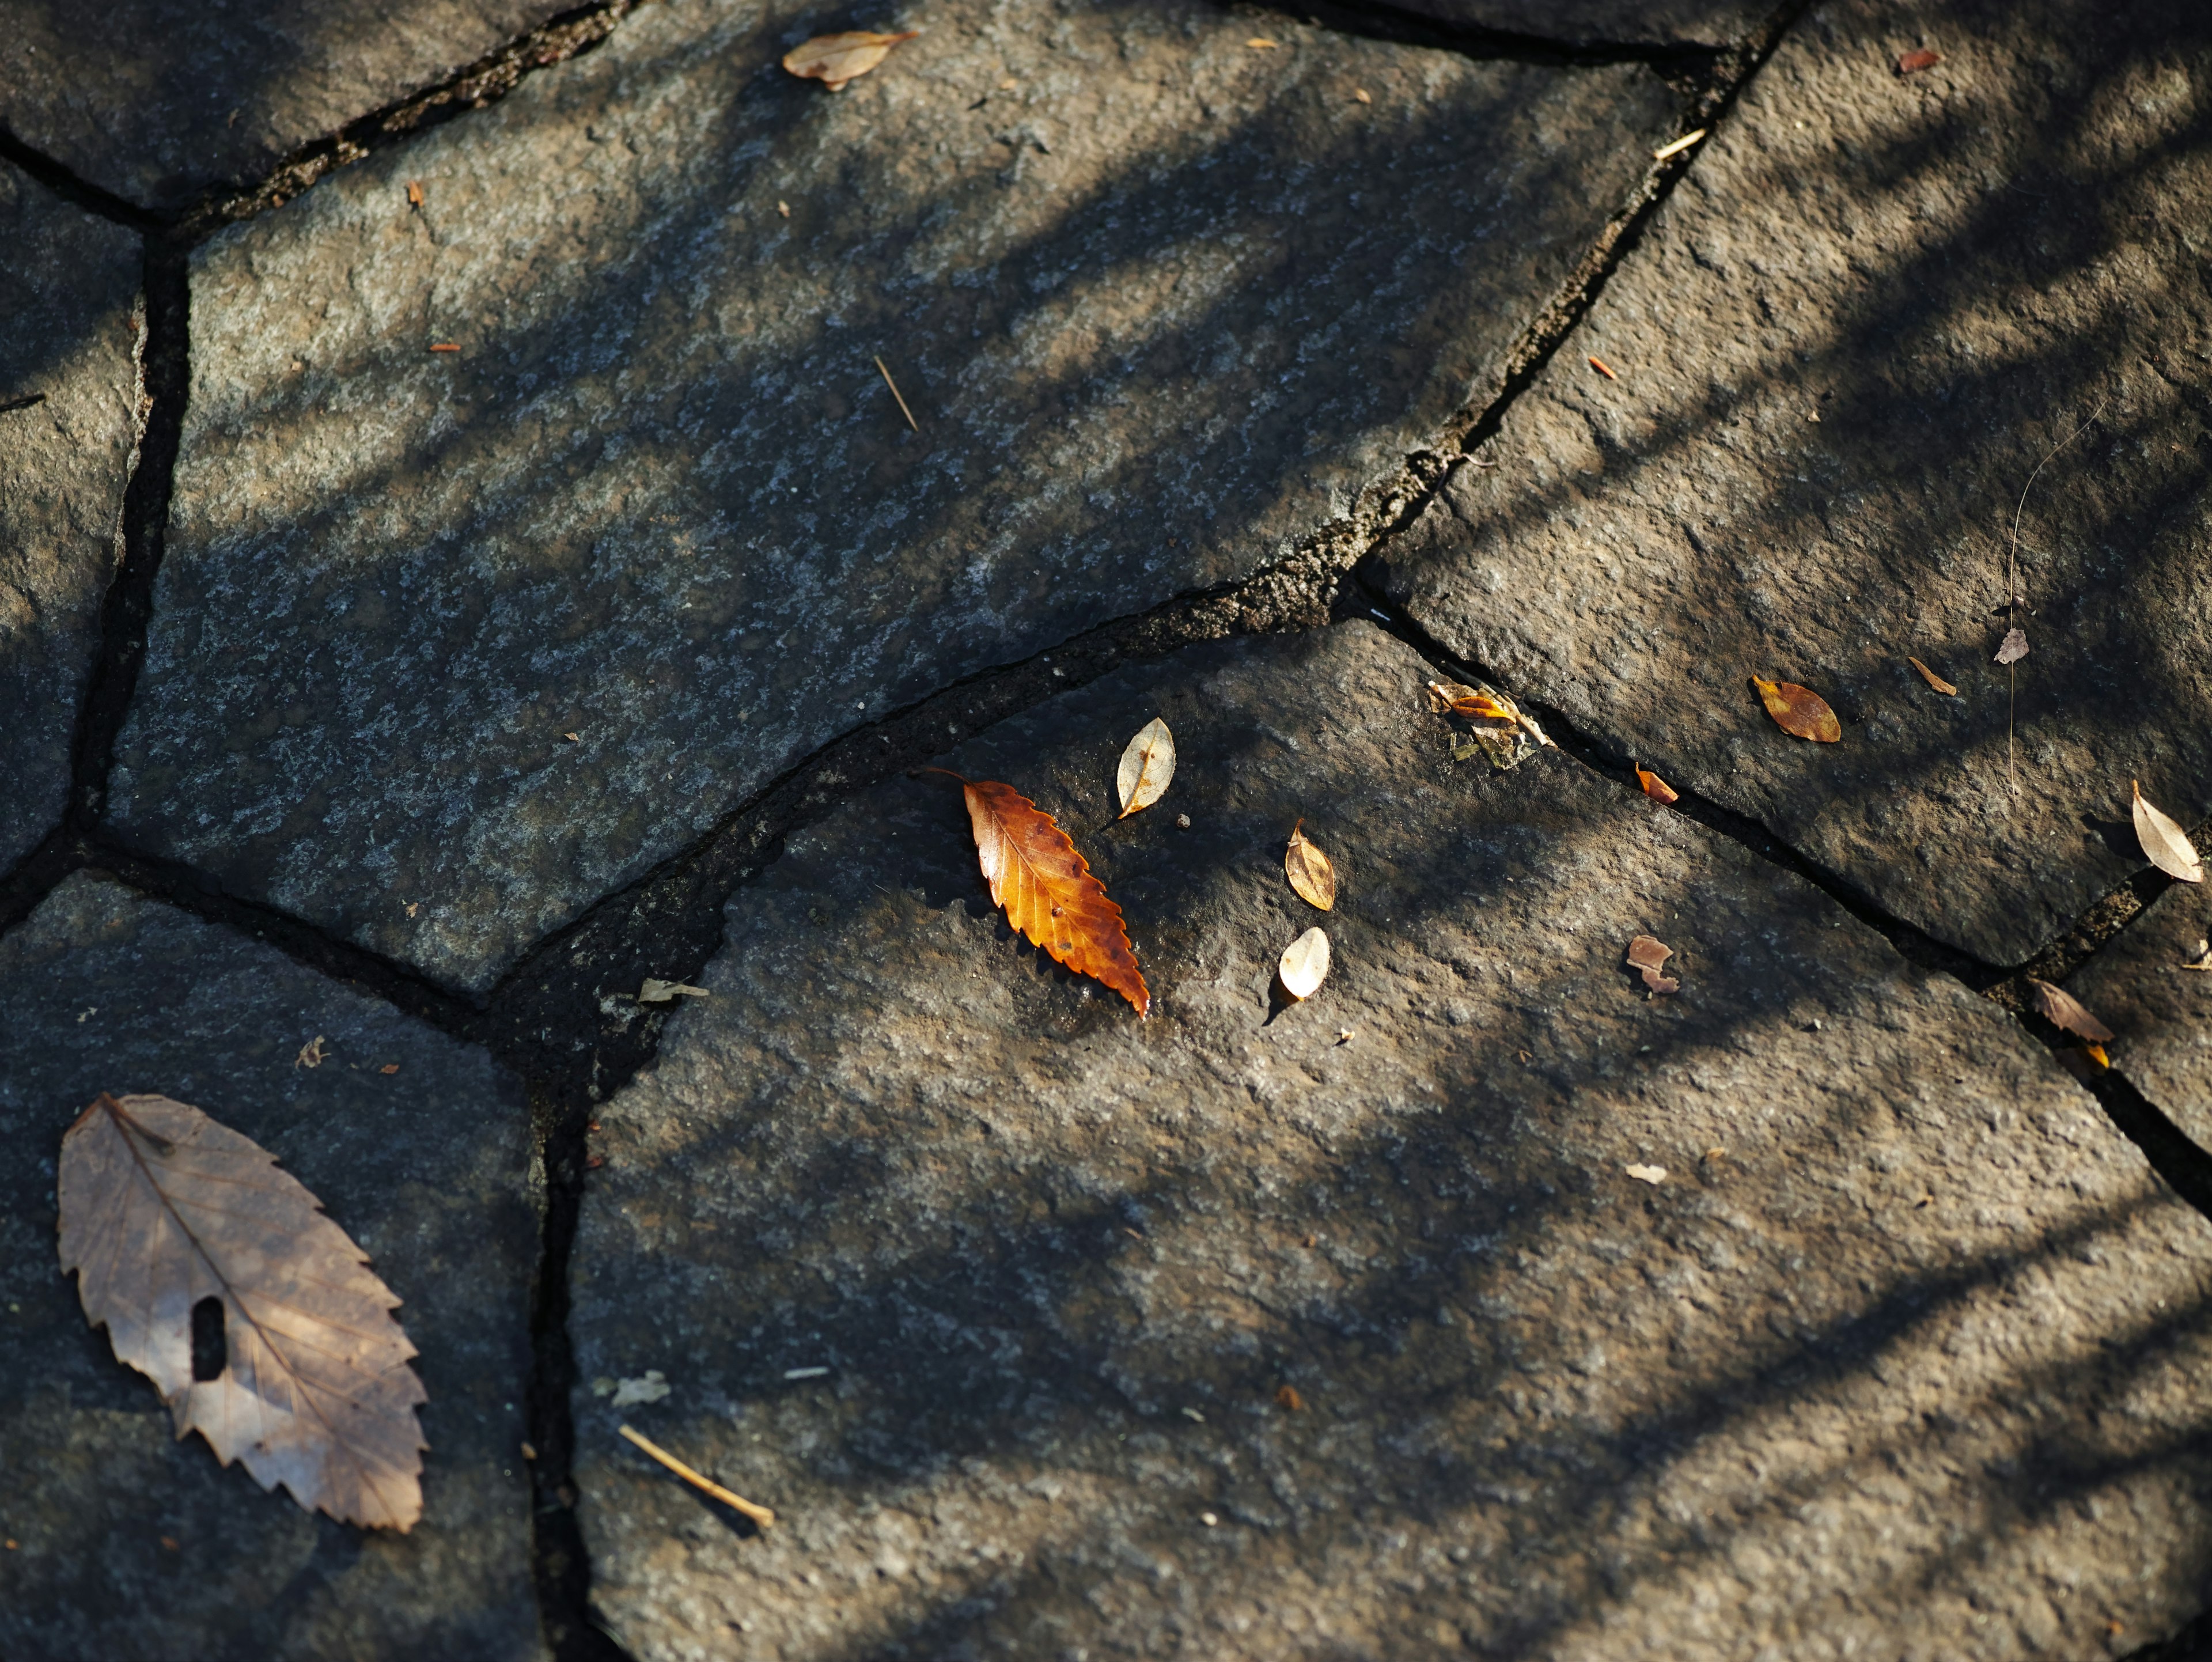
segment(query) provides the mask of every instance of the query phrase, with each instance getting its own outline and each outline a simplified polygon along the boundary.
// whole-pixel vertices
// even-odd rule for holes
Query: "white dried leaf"
[[[1327,977],[1330,966],[1330,943],[1324,929],[1316,926],[1304,933],[1285,949],[1279,964],[1279,973],[1283,987],[1293,998],[1304,999],[1316,990]]]
[[[2008,666],[2016,663],[2028,654],[2029,648],[2024,631],[2016,626],[2008,630],[1995,656],[1996,664]]]
[[[643,983],[636,1000],[641,1004],[673,1002],[678,996],[704,997],[710,995],[708,989],[648,977]]]
[[[2147,857],[2160,869],[2184,882],[2202,883],[2204,880],[2203,864],[2189,838],[2178,823],[2142,796],[2138,784],[2134,784],[2133,817],[2140,843]]]
[[[1666,1169],[1656,1166],[1631,1164],[1625,1167],[1626,1174],[1632,1178],[1655,1186],[1662,1184],[1667,1175]]]
[[[1177,762],[1173,734],[1163,719],[1155,717],[1133,737],[1121,755],[1116,776],[1122,818],[1151,806],[1163,795],[1172,779]]]

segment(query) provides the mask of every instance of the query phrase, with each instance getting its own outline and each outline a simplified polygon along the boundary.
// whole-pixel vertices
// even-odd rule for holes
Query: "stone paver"
[[[1725,46],[1744,39],[1765,21],[1774,9],[1759,0],[1402,0],[1403,9],[1446,22],[1526,35],[1574,46]]]
[[[2179,1623],[2204,1597],[2212,1227],[2175,1199],[2022,1028],[1947,977],[1916,971],[1821,894],[1553,752],[1504,775],[1450,762],[1413,653],[1358,622],[1307,636],[1221,643],[1124,670],[969,741],[947,764],[1017,784],[1061,817],[1127,911],[1157,1006],[1150,1021],[1009,941],[983,894],[957,790],[930,776],[877,788],[804,834],[727,908],[726,944],[647,1074],[605,1105],[573,1274],[581,1507],[602,1619],[636,1659],[1025,1655],[2029,1658],[2113,1655]],[[1275,955],[1316,916],[1286,890],[1280,852],[1298,817],[1341,873],[1333,977],[1309,1003],[1285,1008],[1268,988]],[[1110,783],[1121,743],[1154,714],[1175,728],[1182,763],[1164,801],[1115,826]],[[626,1421],[781,1517],[753,1538],[616,1440]],[[1650,1001],[1620,956],[1643,929],[1675,947],[1680,995]],[[610,1393],[651,1369],[669,1393],[617,1409]]]
[[[106,881],[72,876],[0,944],[0,1656],[55,1662],[207,1658],[531,1659],[542,1654],[530,1568],[529,1488],[519,1453],[528,1347],[526,1300],[538,1248],[526,1111],[519,1085],[478,1053],[251,941]],[[60,1135],[100,1090],[160,1092],[194,1104],[270,1149],[366,1250],[394,1293],[426,1386],[424,1518],[407,1536],[359,1531],[304,1513],[284,1493],[265,1494],[240,1465],[222,1470],[201,1438],[179,1442],[152,1384],[118,1363],[56,1266],[54,1180]],[[330,1056],[313,1070],[296,1065],[300,1047],[321,1033]]]
[[[968,0],[929,13],[926,33],[839,95],[783,75],[775,59],[823,18],[803,9],[642,9],[593,54],[535,76],[499,105],[343,174],[202,248],[193,265],[193,389],[148,661],[112,783],[119,834],[459,987],[483,989],[532,941],[675,849],[837,732],[985,667],[1023,659],[1103,619],[1244,575],[1346,514],[1484,380],[1644,173],[1675,100],[1648,69],[1491,63],[1270,21],[1274,49],[1253,49],[1253,22],[1188,1],[1119,11]],[[908,433],[873,360],[882,357],[921,427]]]
[[[235,0],[214,7],[188,0],[130,0],[89,8],[61,0],[0,0],[0,125],[89,182],[147,209],[173,211],[214,186],[252,181],[301,145],[440,81],[570,6],[561,0],[405,0],[367,8],[335,0]]]
[[[2184,970],[2181,964],[2198,959],[2201,944],[2212,935],[2212,900],[2202,886],[2177,884],[2098,953],[2067,985],[2118,1038],[2108,1050],[2113,1065],[2208,1153],[2212,1153],[2212,973]]]
[[[2212,524],[2204,489],[2212,309],[2198,228],[2212,208],[2212,13],[2183,0],[2116,9],[2080,3],[1891,4],[1843,0],[1806,14],[1488,450],[1495,469],[1465,468],[1389,558],[1386,586],[1447,647],[1568,713],[1607,746],[1766,825],[1896,915],[1994,964],[2021,963],[2142,863],[2126,826],[2130,778],[2187,822],[2212,811]],[[2094,411],[2094,427],[2043,470],[2020,525],[2028,656],[2014,678],[1990,661],[2005,630],[2005,545],[2017,502],[2042,457]],[[1782,737],[1749,691],[1751,673],[1813,685],[1843,717],[1842,743],[1819,747]],[[1936,69],[1899,77],[1894,55],[1924,41],[1946,55]],[[1959,686],[1955,699],[1934,694],[1905,661],[1914,654]]]
[[[60,822],[68,799],[73,729],[99,646],[100,603],[119,558],[122,501],[136,435],[137,316],[142,258],[137,236],[66,205],[12,167],[0,162],[0,405],[42,394],[43,402],[0,413],[0,873],[4,873]]]

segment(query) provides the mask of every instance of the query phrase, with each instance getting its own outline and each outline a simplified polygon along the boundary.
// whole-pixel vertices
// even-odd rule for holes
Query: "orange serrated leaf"
[[[962,782],[983,875],[1012,926],[1059,962],[1124,995],[1142,1016],[1148,1014],[1150,997],[1131,947],[1121,912],[1056,821],[1008,785],[996,782],[970,782],[940,769]]]
[[[1956,696],[1958,690],[1954,685],[1945,679],[1917,658],[1907,655],[1907,661],[1923,677],[1929,687],[1937,692],[1948,696]]]
[[[1679,794],[1656,774],[1638,765],[1635,765],[1635,771],[1644,793],[1662,803],[1672,804],[1679,800]]]
[[[811,39],[784,57],[781,66],[795,77],[820,79],[828,91],[840,91],[848,82],[876,68],[893,47],[917,36],[919,30],[889,34],[866,31],[851,31]]]
[[[171,1409],[179,1437],[198,1429],[225,1465],[236,1458],[266,1489],[282,1483],[301,1506],[368,1527],[408,1531],[421,1515],[421,1434],[415,1410],[428,1397],[409,1362],[416,1354],[391,1312],[400,1302],[369,1269],[365,1254],[265,1149],[193,1107],[157,1095],[102,1096],[64,1134],[58,1176],[61,1269],[76,1275],[87,1319],[106,1329],[116,1358],[151,1379]],[[196,1364],[199,1306],[221,1309],[222,1365],[210,1379]]]
[[[1771,716],[1783,730],[1795,736],[1818,742],[1834,743],[1841,739],[1840,723],[1832,709],[1817,694],[1797,684],[1771,682],[1754,675],[1750,679]]]

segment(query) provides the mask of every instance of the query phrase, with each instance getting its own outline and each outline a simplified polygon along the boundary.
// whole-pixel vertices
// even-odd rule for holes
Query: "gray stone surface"
[[[461,1657],[519,1662],[542,1655],[532,1579],[528,1482],[519,1454],[537,1231],[527,1113],[519,1085],[482,1055],[251,941],[100,879],[72,876],[0,946],[0,1655],[46,1662],[266,1658],[409,1661]],[[116,1361],[57,1267],[54,1181],[60,1135],[100,1090],[159,1092],[193,1104],[268,1148],[364,1248],[396,1294],[427,1391],[423,1519],[408,1535],[361,1531],[302,1511],[285,1493],[265,1494],[240,1465],[222,1469],[201,1438],[179,1443],[152,1384]],[[299,1048],[320,1033],[330,1055],[317,1068],[297,1066]]]
[[[142,206],[162,211],[185,206],[212,186],[253,181],[300,146],[445,78],[569,6],[562,0],[398,0],[369,7],[333,0],[232,0],[215,7],[189,0],[120,0],[90,7],[64,0],[0,0],[0,125],[88,181]]]
[[[1387,45],[1271,20],[1274,50],[1252,49],[1255,24],[1187,0],[1142,8],[964,2],[915,15],[928,31],[837,95],[775,67],[821,15],[672,4],[641,9],[595,53],[534,76],[501,104],[345,173],[203,248],[194,262],[192,399],[147,666],[113,782],[120,834],[459,986],[482,989],[534,939],[694,837],[794,760],[870,715],[1194,587],[1235,579],[1341,516],[1486,376],[1645,169],[1673,99],[1643,67],[1556,70]],[[872,361],[882,356],[921,426],[908,433]]]
[[[1575,46],[1724,46],[1744,39],[1775,9],[1762,0],[1396,0],[1404,9],[1447,23],[1522,34]]]
[[[605,1105],[573,1275],[580,1505],[602,1618],[637,1659],[1073,1656],[1986,1659],[2118,1654],[2194,1613],[2212,1576],[2211,1233],[2001,1009],[1911,966],[1814,890],[1553,752],[1504,775],[1449,761],[1449,736],[1419,696],[1426,665],[1364,624],[1308,636],[1224,643],[1125,669],[969,742],[949,764],[1017,784],[1062,819],[1124,908],[1158,1002],[1150,1021],[1009,940],[984,898],[957,790],[927,776],[872,790],[804,835],[727,909],[726,944],[647,1074]],[[1276,954],[1316,916],[1283,881],[1283,841],[1299,816],[1341,874],[1332,978],[1303,1006],[1269,995]],[[1130,732],[1157,714],[1176,730],[1182,762],[1165,801],[1111,825],[1114,761]],[[625,1420],[781,1517],[754,1538],[616,1440]],[[1645,929],[1676,948],[1681,993],[1649,1001],[1620,954]],[[654,1369],[665,1397],[617,1409],[607,1391]]]
[[[0,413],[0,873],[4,873],[60,822],[68,798],[74,726],[100,642],[100,606],[119,557],[120,514],[136,434],[141,254],[137,236],[66,205],[6,163],[0,166],[0,403],[43,394],[43,403]]]
[[[2212,192],[2212,9],[2181,0],[2121,9],[2047,0],[1901,5],[1842,0],[1805,15],[1489,449],[1495,469],[1464,468],[1389,557],[1389,587],[1439,640],[1668,778],[1759,819],[1896,915],[1994,964],[2021,963],[2143,863],[2127,822],[2130,778],[2188,822],[2212,811],[2212,527],[2205,490],[2212,308],[2203,235]],[[2005,546],[2021,493],[2050,448],[2101,408],[2096,424],[2043,470],[2020,525],[2030,656],[2017,667],[2017,790],[2008,756],[2014,679],[1990,661],[2005,630]],[[1782,736],[1747,685],[1753,673],[1814,686],[1843,717],[1843,741],[1820,747]],[[1899,78],[1893,53],[1923,40],[1948,55],[1936,69]],[[1955,699],[1934,694],[1905,661],[1911,654],[1959,685]]]
[[[2203,1149],[2212,1153],[2212,973],[2180,969],[2212,934],[2212,898],[2203,886],[2176,883],[2132,923],[2105,945],[2067,983],[2069,989],[2118,1036],[2107,1050],[2113,1065]]]

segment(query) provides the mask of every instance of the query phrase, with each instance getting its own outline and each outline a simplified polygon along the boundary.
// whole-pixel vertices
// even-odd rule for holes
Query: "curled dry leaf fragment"
[[[640,1004],[672,1003],[680,995],[702,998],[711,995],[707,989],[650,977],[646,977],[635,998]]]
[[[1832,710],[1817,694],[1797,684],[1771,682],[1754,675],[1750,678],[1770,715],[1782,729],[1794,736],[1818,742],[1834,743],[1841,739],[1840,723]]]
[[[2091,1014],[2079,1001],[2063,989],[2039,978],[2028,977],[2029,985],[2033,990],[2032,1001],[2034,1008],[2058,1028],[2099,1044],[2113,1041],[2115,1033]]]
[[[1671,995],[1680,990],[1679,980],[1660,974],[1661,969],[1673,953],[1671,948],[1650,935],[1638,935],[1632,941],[1626,953],[1628,965],[1638,970],[1646,986],[1656,994]]]
[[[1330,968],[1330,944],[1325,931],[1317,926],[1305,932],[1285,949],[1279,964],[1279,975],[1285,990],[1296,999],[1304,1000],[1322,985]]]
[[[1149,1012],[1150,995],[1134,958],[1121,911],[1054,819],[1006,783],[969,781],[938,768],[962,782],[983,877],[1013,927],[1056,960],[1079,974],[1091,976],[1128,1000],[1142,1017]]]
[[[1626,1173],[1632,1178],[1656,1186],[1663,1183],[1667,1175],[1666,1170],[1657,1166],[1632,1164],[1625,1167]]]
[[[1917,658],[1908,655],[1907,661],[1919,673],[1932,690],[1946,696],[1956,696],[1958,691],[1955,685],[1937,674]]]
[[[1275,1398],[1278,1403],[1287,1411],[1293,1412],[1303,1411],[1304,1405],[1302,1396],[1292,1385],[1285,1384],[1279,1388]]]
[[[1325,854],[1302,835],[1302,818],[1294,826],[1286,851],[1285,863],[1286,876],[1293,890],[1310,904],[1322,910],[1332,910],[1335,894],[1335,878],[1333,865]]]
[[[312,1069],[319,1066],[328,1056],[325,1037],[318,1034],[301,1048],[295,1058],[295,1067]]]
[[[2131,781],[2133,819],[2142,849],[2154,865],[2171,876],[2185,882],[2203,883],[2205,874],[2202,861],[2193,845],[2179,824],[2142,795],[2138,782]]]
[[[1679,794],[1656,774],[1637,764],[1634,769],[1641,788],[1646,794],[1662,803],[1671,804],[1679,801]]]
[[[409,1361],[416,1354],[391,1312],[400,1302],[368,1268],[365,1254],[265,1149],[192,1107],[161,1096],[102,1094],[64,1135],[58,1177],[60,1267],[76,1275],[88,1320],[106,1327],[116,1358],[151,1378],[172,1411],[179,1437],[198,1429],[225,1465],[236,1458],[265,1489],[283,1484],[301,1505],[363,1526],[409,1530],[421,1514],[422,1436],[415,1411],[428,1397]],[[212,1300],[221,1309],[224,1361],[212,1379],[195,1367],[195,1309]]]
[[[1245,44],[1249,49],[1262,51],[1278,49],[1280,44],[1273,40],[1262,37],[1254,37],[1248,40]]]
[[[795,77],[820,79],[828,91],[840,91],[848,82],[876,68],[894,46],[917,36],[919,30],[887,34],[866,31],[851,31],[811,39],[782,58],[782,67]]]
[[[410,205],[418,209],[423,206],[425,198],[422,186],[418,180],[409,180],[406,185],[406,198]]]
[[[1933,67],[1942,61],[1942,54],[1935,50],[1924,48],[1900,54],[1897,61],[1897,71],[1899,76],[1907,76]]]
[[[1172,780],[1177,759],[1173,734],[1163,719],[1155,717],[1131,738],[1120,759],[1116,781],[1123,819],[1154,803],[1162,796]]]
[[[1995,655],[1994,661],[2000,665],[2008,666],[2015,663],[2028,655],[2029,647],[2023,630],[2014,626],[2008,630]]]

